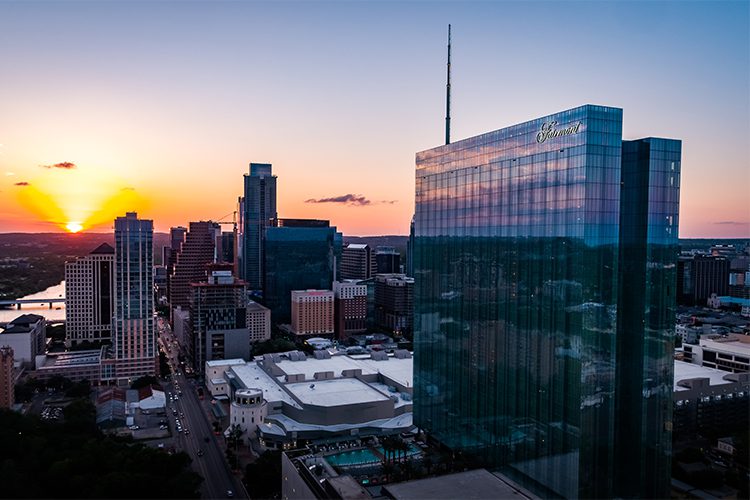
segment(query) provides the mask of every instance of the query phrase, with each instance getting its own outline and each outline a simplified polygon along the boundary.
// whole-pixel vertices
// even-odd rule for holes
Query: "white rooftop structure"
[[[386,401],[390,398],[365,383],[355,378],[339,378],[341,379],[317,380],[313,381],[287,384],[286,388],[304,404],[324,406],[330,407],[366,403],[377,401]]]
[[[301,408],[296,402],[287,392],[283,390],[278,382],[254,362],[244,363],[241,365],[232,365],[231,370],[240,380],[246,388],[256,388],[262,390],[264,399],[270,402],[277,402],[282,401],[294,407]]]
[[[743,355],[744,356],[750,357],[750,337],[746,338],[745,336],[735,335],[731,335],[722,338],[713,336],[709,337],[702,337],[699,342],[702,347],[710,349],[714,351]]]
[[[704,367],[696,364],[676,360],[674,363],[674,392],[686,391],[690,388],[678,385],[679,381],[698,378],[710,378],[709,384],[712,386],[735,383],[734,381],[723,378],[731,373],[713,368]]]

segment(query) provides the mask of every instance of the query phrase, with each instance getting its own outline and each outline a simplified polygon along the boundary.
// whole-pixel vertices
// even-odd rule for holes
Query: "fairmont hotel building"
[[[622,141],[622,109],[586,105],[417,153],[416,160],[416,206],[414,226],[414,272],[415,284],[414,423],[433,439],[452,450],[473,456],[481,465],[503,471],[543,497],[641,497],[660,498],[669,497],[672,415],[673,351],[681,145],[680,140],[649,138]]]

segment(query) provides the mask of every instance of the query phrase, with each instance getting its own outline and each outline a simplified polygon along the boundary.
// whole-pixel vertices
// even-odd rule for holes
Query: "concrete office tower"
[[[266,250],[265,257],[266,261],[265,268],[266,275],[263,295],[265,304],[271,311],[274,323],[289,323],[291,316],[291,290],[307,289],[331,290],[333,282],[339,274],[339,265],[341,258],[343,238],[341,233],[337,232],[335,227],[310,226],[304,221],[299,226],[267,227],[265,240]]]
[[[334,332],[334,292],[327,290],[295,290],[291,292],[292,316],[292,332],[299,336],[314,335],[332,335]]]
[[[128,212],[125,217],[120,217],[115,220],[115,280],[114,293],[115,311],[113,321],[113,340],[116,364],[116,377],[119,383],[124,385],[139,377],[155,374],[158,362],[154,320],[153,277],[153,220],[140,220],[135,212]]]
[[[654,138],[622,142],[622,109],[586,105],[418,153],[416,160],[416,203],[414,248],[415,306],[415,424],[448,448],[473,455],[482,466],[501,468],[542,497],[595,498],[635,497],[660,498],[669,497],[674,321],[681,141]]]
[[[333,286],[333,290],[335,299],[334,304],[335,330],[336,338],[343,340],[354,334],[365,332],[367,327],[367,301],[368,295],[367,285],[363,284],[359,284],[361,280],[345,280],[341,281],[334,281]]]
[[[10,408],[15,404],[14,393],[14,353],[12,348],[8,346],[2,346],[0,349],[0,408]]]
[[[403,274],[380,274],[375,277],[375,322],[377,326],[396,336],[405,335],[410,335],[413,329],[414,299],[414,279]]]
[[[207,280],[207,265],[215,262],[216,235],[219,230],[218,224],[208,221],[201,221],[189,223],[190,229],[179,253],[175,264],[174,271],[170,278],[170,295],[169,300],[171,308],[181,307],[187,309],[190,291],[190,284]]]
[[[382,246],[378,246],[375,252],[376,270],[376,274],[389,274],[400,273],[400,255],[394,247]]]
[[[89,254],[65,264],[66,314],[66,345],[74,346],[84,341],[112,343],[112,319],[114,308],[114,248],[104,242]]]
[[[350,243],[343,248],[341,262],[341,279],[356,279],[363,280],[374,276],[376,268],[375,256],[370,246],[366,244],[358,244]]]
[[[247,322],[249,333],[250,343],[262,342],[271,338],[271,314],[270,309],[250,300],[247,307]]]
[[[276,206],[276,187],[277,177],[272,175],[272,164],[250,163],[250,173],[244,175],[244,195],[240,200],[240,205],[238,227],[238,249],[237,254],[240,273],[239,277],[247,282],[249,290],[262,290],[264,273],[264,250],[265,228],[269,226],[269,221],[277,217]]]
[[[185,348],[196,372],[201,373],[207,360],[234,358],[248,359],[250,354],[250,335],[247,323],[248,305],[246,284],[232,275],[232,264],[214,264],[208,266],[208,278],[199,283],[193,283],[190,287],[189,313],[186,324],[186,339]]]

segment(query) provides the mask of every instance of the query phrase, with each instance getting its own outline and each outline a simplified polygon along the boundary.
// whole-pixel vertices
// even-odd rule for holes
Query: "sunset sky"
[[[453,139],[460,139],[586,103],[624,108],[624,139],[655,136],[683,139],[680,237],[750,237],[750,2],[733,2],[385,2],[75,2],[3,1],[0,5],[0,232],[78,229],[108,231],[114,218],[129,209],[154,220],[158,232],[196,220],[218,219],[234,211],[249,162],[271,162],[278,179],[278,213],[284,217],[327,218],[347,235],[407,234],[414,203],[414,153],[443,143],[446,25],[453,24]]]

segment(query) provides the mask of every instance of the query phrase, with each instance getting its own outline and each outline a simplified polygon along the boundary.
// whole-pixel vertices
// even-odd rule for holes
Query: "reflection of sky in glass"
[[[0,5],[0,58],[4,68],[0,99],[0,190],[9,202],[0,209],[0,230],[39,229],[13,195],[15,184],[46,174],[38,166],[64,161],[121,175],[125,184],[153,203],[145,216],[155,219],[157,229],[232,212],[248,161],[272,161],[279,176],[279,213],[330,219],[346,233],[406,233],[413,208],[413,153],[443,143],[446,23],[453,24],[453,138],[467,137],[585,103],[600,103],[626,109],[624,139],[654,134],[684,140],[682,236],[747,233],[748,209],[743,188],[750,183],[747,148],[750,74],[747,2],[574,2],[380,3],[138,2],[5,2]],[[304,203],[308,199],[348,194],[362,194],[374,202],[366,207]]]

